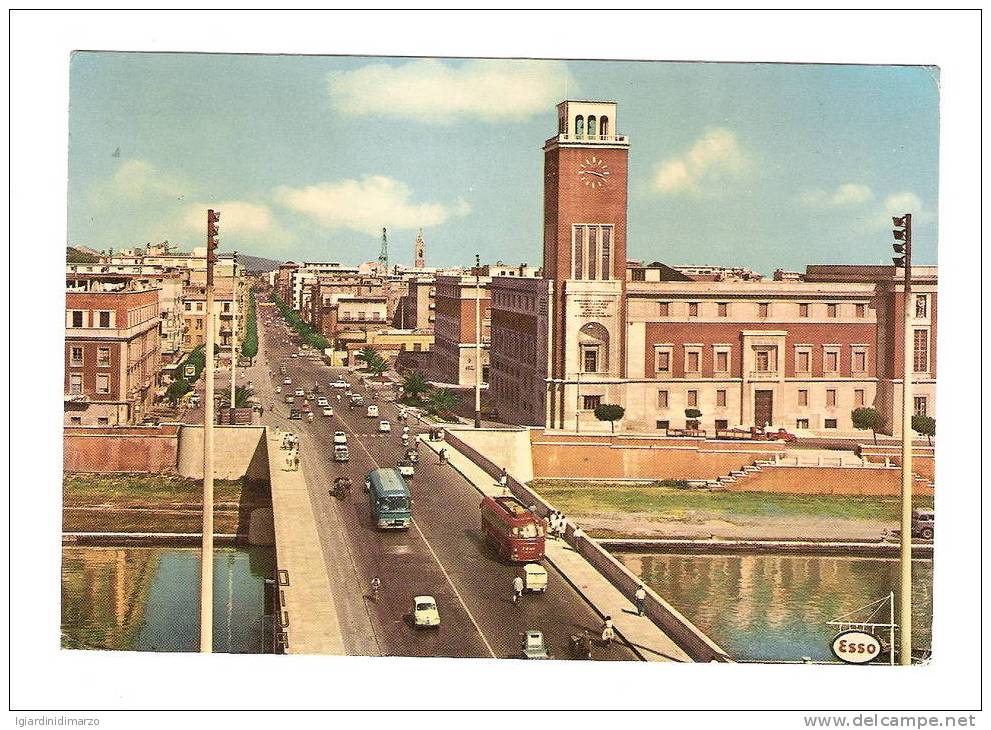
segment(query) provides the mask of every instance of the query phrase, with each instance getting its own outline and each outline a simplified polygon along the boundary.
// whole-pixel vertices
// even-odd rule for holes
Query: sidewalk
[[[631,645],[636,653],[645,661],[663,661],[692,662],[691,658],[649,618],[636,615],[635,606],[589,563],[562,540],[547,539],[545,550],[547,559],[559,570],[564,577],[585,599],[601,617],[611,615],[616,632]],[[479,467],[460,452],[445,442],[432,442],[421,437],[421,441],[435,452],[446,447],[449,464],[460,473],[483,495],[498,496],[502,494],[501,488]]]

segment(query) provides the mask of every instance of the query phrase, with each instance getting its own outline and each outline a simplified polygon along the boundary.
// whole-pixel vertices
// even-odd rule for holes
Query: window
[[[75,395],[82,394],[82,374],[70,374],[70,394]]]
[[[696,302],[690,302],[688,305],[688,317],[695,317],[699,316],[699,304]]]
[[[714,424],[716,430],[724,430],[728,429],[728,421],[725,419],[715,419]]]
[[[583,366],[584,372],[598,372],[598,348],[594,347],[590,347],[583,350]]]
[[[75,366],[82,366],[84,362],[84,349],[80,346],[74,346],[70,348],[70,365]]]
[[[810,372],[810,367],[811,353],[809,349],[796,350],[796,372],[802,373],[806,373]]]
[[[202,302],[196,302],[196,311],[199,312],[203,312],[204,310],[204,303]]]
[[[659,430],[665,430],[669,429],[669,424],[670,424],[669,420],[656,420],[656,428]]]
[[[591,138],[595,138],[597,135],[597,121],[595,116],[589,115],[587,125],[588,135]]]
[[[101,367],[109,367],[111,363],[110,360],[110,347],[97,347],[97,365]]]
[[[761,318],[767,318],[769,315],[769,303],[758,303],[758,316]]]
[[[810,317],[809,304],[807,303],[799,303],[799,317],[806,318]]]
[[[836,407],[836,389],[826,389],[826,407]]]
[[[809,429],[809,420],[806,418],[796,419],[796,429]]]
[[[824,429],[837,429],[837,419],[833,418],[824,419]]]
[[[583,410],[593,410],[600,405],[602,396],[598,395],[586,395],[582,397]]]
[[[838,315],[838,305],[834,303],[830,303],[826,305],[827,307],[827,317],[832,318],[836,318]]]
[[[80,310],[75,310],[71,312],[71,326],[75,328],[80,328],[84,326],[84,312]]]
[[[670,374],[671,366],[671,352],[669,347],[665,348],[660,348],[655,348],[655,371],[658,373]]]
[[[575,117],[575,135],[578,137],[583,137],[585,132],[584,121],[584,117],[580,115]]]
[[[669,302],[659,302],[659,316],[665,317],[669,316]]]
[[[863,407],[865,403],[865,391],[862,389],[854,389],[854,403],[855,407]]]
[[[866,318],[866,304],[860,303],[855,304],[855,313],[857,318]]]
[[[631,274],[631,280],[637,282],[641,282],[646,281],[646,270],[641,268],[636,269],[632,269]]]
[[[798,392],[798,407],[808,407],[808,389],[799,389]]]
[[[81,417],[75,416],[74,417],[70,417],[70,425],[81,425]]]
[[[588,239],[587,278],[593,280],[597,278],[596,273],[597,231],[598,233],[598,228],[589,226],[587,231]]]
[[[599,122],[599,132],[601,137],[604,138],[609,134],[609,121],[607,116],[601,116]]]
[[[223,312],[225,313],[229,313],[231,305],[230,302],[224,302],[223,305]]]
[[[856,373],[862,373],[866,372],[867,366],[867,361],[866,359],[867,355],[865,350],[859,348],[852,351],[852,371]]]
[[[111,313],[108,311],[99,311],[98,314],[98,326],[101,328],[107,328],[111,327]]]
[[[914,415],[927,416],[927,397],[923,396],[914,396]]]
[[[717,304],[717,315],[720,317],[728,317],[728,303],[722,302]]]
[[[104,426],[109,425],[109,418],[107,417],[98,417],[97,420],[97,424],[101,426]]]
[[[828,350],[824,350],[824,373],[835,373],[838,371],[839,359],[839,352],[835,349]]]
[[[698,390],[687,390],[687,405],[690,407],[696,407],[698,404]]]
[[[607,227],[603,227],[601,231],[601,256],[600,279],[607,280],[610,278],[611,268],[611,259],[612,247],[611,238],[611,228]]]
[[[686,357],[685,368],[686,372],[695,373],[699,372],[700,368],[700,352],[694,350],[686,351]]]
[[[727,395],[727,391],[724,389],[720,389],[716,391],[716,407],[726,407]]]
[[[913,371],[917,373],[923,373],[928,371],[929,367],[928,342],[928,330],[914,330]]]
[[[923,318],[923,319],[927,317],[928,306],[927,295],[917,295],[915,299],[915,318]]]
[[[715,353],[715,371],[722,373],[729,372],[728,362],[729,352],[725,350],[720,350]]]
[[[777,369],[776,347],[764,347],[754,347],[755,363],[756,372],[775,372]]]
[[[667,390],[659,390],[657,394],[657,407],[660,409],[667,409],[669,401],[668,392]]]

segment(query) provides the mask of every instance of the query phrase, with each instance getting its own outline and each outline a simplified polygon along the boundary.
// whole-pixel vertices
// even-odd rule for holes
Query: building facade
[[[457,276],[445,275],[435,278],[435,292],[436,316],[434,324],[434,334],[435,338],[430,379],[443,383],[460,386],[473,386],[476,381],[476,371],[481,368],[482,383],[488,381],[490,329],[490,276],[480,276],[477,282],[475,276]],[[480,317],[480,328],[476,327],[476,292]],[[481,363],[476,361],[479,348],[481,351]],[[477,328],[481,333],[480,341],[476,336]],[[480,348],[475,346],[480,342]]]

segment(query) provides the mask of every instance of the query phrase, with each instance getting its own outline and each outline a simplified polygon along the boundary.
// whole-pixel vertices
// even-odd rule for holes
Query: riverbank
[[[63,533],[199,533],[202,523],[202,489],[200,481],[176,476],[145,474],[86,474],[74,473],[63,476]],[[268,482],[240,479],[235,481],[217,480],[214,485],[215,502],[214,519],[216,532],[228,535],[247,535],[251,511],[272,505]]]
[[[758,492],[722,492],[619,482],[547,480],[535,480],[530,484],[540,495],[577,522],[593,537],[616,539],[655,539],[800,540],[804,539],[849,542],[877,541],[893,534],[899,525],[899,502],[897,498],[832,495],[801,495]],[[933,497],[919,497],[914,500],[915,506],[932,508]]]

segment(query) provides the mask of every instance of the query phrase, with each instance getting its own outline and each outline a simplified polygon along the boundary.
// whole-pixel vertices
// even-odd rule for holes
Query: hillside
[[[73,247],[66,247],[66,262],[72,264],[84,264],[97,263],[99,260],[99,256]]]
[[[247,255],[238,253],[237,257],[240,264],[249,272],[265,272],[277,269],[282,262],[277,260]]]

